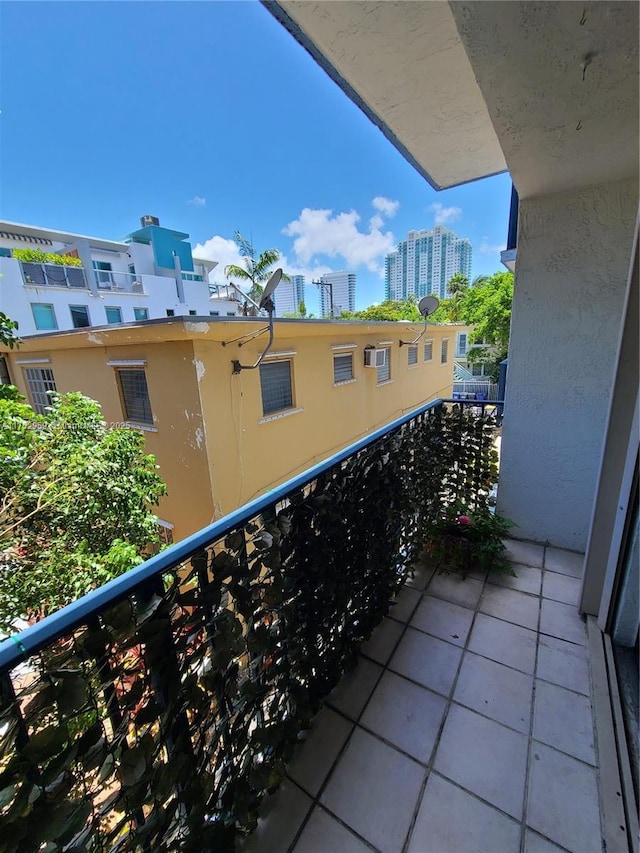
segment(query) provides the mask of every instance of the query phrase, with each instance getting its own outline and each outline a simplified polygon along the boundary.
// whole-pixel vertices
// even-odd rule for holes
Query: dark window
[[[189,310],[189,315],[194,316],[198,315],[197,314],[197,311],[195,310]]]
[[[81,328],[90,326],[90,320],[87,306],[77,305],[71,305],[69,306],[73,328]]]
[[[424,344],[424,362],[431,361],[433,357],[433,342],[429,341]]]
[[[134,276],[136,273],[135,269],[135,265],[132,263],[128,265],[128,270],[129,274]]]
[[[7,365],[5,357],[0,357],[0,384],[12,384]]]
[[[50,405],[50,399],[47,391],[56,391],[56,387],[53,372],[50,368],[25,368],[25,377],[33,409],[40,414],[44,414],[45,408]]]
[[[416,365],[418,362],[418,347],[414,345],[410,345],[408,348],[408,365]]]
[[[174,309],[166,309],[166,313],[167,317],[171,317],[175,316],[175,312]]]
[[[148,309],[145,307],[134,307],[134,317],[136,321],[142,321],[148,319]]]
[[[120,307],[107,306],[109,307],[105,307],[106,318],[108,324],[122,323],[122,313]]]
[[[218,311],[210,311],[210,316],[219,316],[220,314],[220,312]]]
[[[117,369],[126,419],[135,422],[153,425],[153,419],[148,392],[145,371],[138,369]]]
[[[346,353],[348,354],[334,355],[333,365],[334,367],[334,383],[344,382],[353,379],[353,353]]]
[[[444,339],[441,343],[441,363],[443,364],[447,362],[448,358],[448,339]]]
[[[278,362],[262,363],[259,368],[263,410],[264,415],[291,408],[293,404],[291,373],[291,361],[276,361]]]

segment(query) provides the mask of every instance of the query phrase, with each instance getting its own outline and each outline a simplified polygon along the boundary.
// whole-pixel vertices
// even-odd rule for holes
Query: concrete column
[[[85,275],[88,287],[94,296],[98,296],[98,290],[97,283],[93,268],[90,246],[87,240],[82,239],[77,241],[73,244],[72,248],[76,250],[85,270]]]
[[[637,180],[629,180],[520,201],[518,249],[501,456],[498,510],[519,525],[512,531],[514,536],[585,552],[604,438],[629,269],[638,200]]]
[[[179,302],[185,304],[184,286],[182,278],[182,274],[180,260],[179,256],[176,254],[174,254],[174,264],[176,285]]]

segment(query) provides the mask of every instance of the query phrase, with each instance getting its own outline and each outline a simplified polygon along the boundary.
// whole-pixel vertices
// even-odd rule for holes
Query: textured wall
[[[611,388],[638,201],[637,181],[633,180],[521,201],[515,287],[499,493],[499,510],[518,524],[513,535],[583,551],[586,545]]]

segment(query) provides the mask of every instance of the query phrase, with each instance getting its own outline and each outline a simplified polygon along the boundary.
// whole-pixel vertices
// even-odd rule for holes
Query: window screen
[[[413,345],[408,347],[408,365],[413,365],[417,364],[418,360],[418,347]]]
[[[73,328],[81,328],[90,326],[90,320],[87,306],[77,305],[71,305],[69,306]]]
[[[291,379],[291,361],[279,361],[277,362],[263,363],[259,366],[263,411],[265,415],[292,407],[293,403]]]
[[[334,355],[333,365],[334,369],[334,383],[339,383],[353,379],[353,353],[346,353],[348,354]]]
[[[377,368],[377,379],[378,383],[390,380],[390,351],[391,350],[387,349],[382,350],[386,353],[385,363]]]
[[[126,419],[135,422],[147,424],[153,424],[153,417],[151,409],[146,378],[144,370],[130,369],[121,369],[117,370],[122,396]]]
[[[447,362],[448,356],[448,339],[444,339],[441,343],[441,363],[443,364]]]
[[[433,357],[433,341],[429,341],[424,344],[424,361],[431,361]]]
[[[40,414],[44,414],[45,408],[50,405],[50,399],[46,392],[51,391],[56,391],[55,379],[52,370],[48,368],[25,368],[25,377],[33,409]]]
[[[41,303],[32,303],[31,307],[34,318],[35,326],[37,330],[53,330],[57,329],[57,325],[53,305]]]

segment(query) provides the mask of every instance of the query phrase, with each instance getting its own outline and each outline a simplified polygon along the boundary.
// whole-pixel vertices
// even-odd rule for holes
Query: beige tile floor
[[[421,566],[364,649],[358,667],[331,693],[289,768],[289,778],[278,794],[266,800],[256,833],[242,845],[243,853],[462,853],[600,853],[602,846],[599,812],[598,774],[591,705],[586,626],[577,611],[582,562],[576,554],[511,540],[507,549],[518,576],[486,580],[478,575],[463,579]]]

